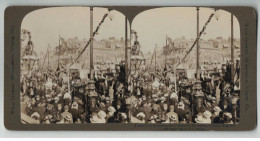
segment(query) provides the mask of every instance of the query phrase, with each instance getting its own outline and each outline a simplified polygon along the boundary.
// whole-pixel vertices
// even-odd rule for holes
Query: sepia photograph
[[[50,7],[35,10],[29,13],[24,17],[21,25],[20,54],[20,91],[21,123],[26,124],[83,124],[106,123],[136,123],[143,124],[147,123],[174,124],[239,124],[240,113],[240,27],[238,19],[231,13],[221,9],[202,7],[167,7],[153,8],[140,12],[131,20],[115,8],[89,7]]]

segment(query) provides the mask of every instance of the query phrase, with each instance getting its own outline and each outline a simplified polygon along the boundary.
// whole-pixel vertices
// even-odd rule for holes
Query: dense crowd
[[[239,122],[239,100],[240,94],[239,63],[236,64],[236,75],[235,79],[231,79],[231,65],[228,63],[222,66],[222,71],[218,71],[211,73],[205,70],[201,74],[201,82],[203,97],[201,101],[194,105],[193,90],[194,80],[189,79],[185,76],[181,77],[176,75],[174,71],[159,68],[156,72],[151,72],[147,70],[143,70],[139,73],[130,75],[129,80],[125,80],[124,65],[116,65],[113,69],[109,68],[106,72],[95,70],[94,79],[94,91],[95,95],[90,95],[88,85],[89,79],[81,79],[77,71],[58,71],[52,67],[47,70],[41,70],[37,68],[33,69],[30,73],[23,73],[21,80],[21,110],[23,114],[33,119],[34,123],[40,123],[45,124],[54,123],[58,124],[87,123],[196,123],[207,124],[216,123],[233,124]],[[203,110],[198,111],[199,108]]]

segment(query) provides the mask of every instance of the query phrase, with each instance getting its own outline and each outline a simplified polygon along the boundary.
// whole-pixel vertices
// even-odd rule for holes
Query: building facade
[[[118,39],[114,37],[110,37],[105,39],[99,40],[95,40],[93,41],[94,65],[97,64],[106,64],[108,63],[117,64],[121,61],[124,60],[125,52],[124,38],[122,38]],[[65,39],[61,39],[61,45],[56,47],[54,52],[52,55],[52,59],[56,60],[56,63],[59,57],[60,64],[61,63],[65,65],[70,63],[75,60],[74,59],[78,57],[79,54],[83,49],[87,43],[87,39],[79,40],[78,37],[73,37],[75,38],[70,38],[66,40]],[[88,46],[87,48],[80,57],[76,63],[80,63],[82,67],[82,68],[86,68],[89,69],[90,67],[90,47]]]
[[[200,53],[199,60],[201,65],[210,64],[223,64],[231,60],[231,42],[230,38],[228,39],[224,39],[221,37],[216,37],[218,38],[206,40],[200,39],[199,45],[200,47]],[[162,67],[166,65],[165,64],[174,66],[174,64],[175,64],[182,60],[182,59],[191,47],[195,40],[193,39],[186,39],[184,37],[180,38],[176,38],[174,41],[173,39],[174,45],[174,49],[171,49],[170,52],[168,51],[164,51],[165,47],[158,49],[157,58],[157,62],[158,66]],[[194,47],[191,51],[187,57],[182,64],[187,68],[192,69],[196,69],[196,56],[197,58],[196,43]],[[234,39],[234,56],[235,60],[239,60],[240,56],[240,40],[238,39]],[[163,52],[169,52],[166,54]]]

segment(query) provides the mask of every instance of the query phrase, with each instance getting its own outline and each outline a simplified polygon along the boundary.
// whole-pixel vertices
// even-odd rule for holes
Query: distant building
[[[224,39],[221,37],[216,37],[218,38],[206,40],[200,39],[199,45],[200,47],[200,64],[206,64],[210,63],[215,64],[219,64],[226,63],[226,61],[231,59],[231,42],[230,38],[228,39]],[[172,66],[180,61],[185,55],[191,47],[194,42],[194,39],[190,39],[188,40],[183,37],[181,38],[177,38],[173,40],[174,44],[174,49],[172,50],[165,51],[165,49],[170,47],[164,47],[159,51],[157,58],[157,64],[162,67],[167,63],[168,65],[172,65]],[[196,43],[194,47],[191,51],[183,63],[187,67],[191,69],[195,69],[196,67],[196,54],[197,56],[196,47]],[[238,39],[234,39],[234,56],[237,60],[240,56],[240,40]],[[169,52],[166,54],[162,53],[164,52]]]
[[[109,38],[100,40],[94,40],[93,43],[93,48],[94,56],[93,54],[94,60],[94,64],[107,63],[111,63],[115,64],[121,62],[119,61],[124,60],[125,49],[124,48],[124,38],[118,39],[117,40],[114,36]],[[57,61],[59,57],[60,59],[60,63],[65,64],[67,64],[74,60],[87,44],[87,39],[79,40],[78,37],[73,37],[75,38],[70,38],[66,40],[62,38],[61,39],[61,45],[56,47],[54,52],[53,55],[53,59]],[[88,46],[87,48],[81,56],[78,61],[78,63],[81,63],[83,68],[89,68],[90,52],[90,47]]]

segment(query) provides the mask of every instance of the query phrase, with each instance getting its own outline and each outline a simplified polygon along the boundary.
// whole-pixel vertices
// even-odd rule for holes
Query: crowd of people
[[[195,81],[184,76],[180,77],[175,71],[163,68],[153,72],[145,69],[136,74],[132,74],[126,79],[123,64],[115,65],[114,71],[108,71],[95,70],[93,78],[93,90],[89,85],[90,79],[81,79],[78,71],[57,71],[55,67],[44,70],[37,68],[32,70],[28,73],[22,73],[21,82],[21,112],[28,117],[25,123],[36,123],[47,124],[54,123],[58,124],[89,123],[188,123],[209,124],[214,123],[231,124],[235,124],[239,122],[239,100],[240,94],[239,63],[236,64],[236,74],[235,79],[231,79],[231,65],[228,63],[222,66],[222,72],[217,71],[212,73],[205,71],[202,72],[200,81],[202,97],[196,98],[194,90]]]

